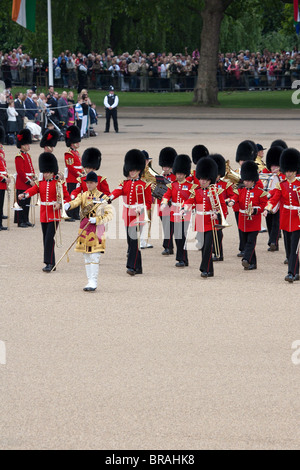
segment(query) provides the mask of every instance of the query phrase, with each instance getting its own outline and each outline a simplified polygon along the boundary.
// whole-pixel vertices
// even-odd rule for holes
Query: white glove
[[[64,204],[64,208],[66,211],[69,210],[70,206],[70,202],[69,204],[68,202]]]
[[[92,224],[96,224],[96,217],[90,217],[89,220],[90,223]]]
[[[74,200],[75,198],[75,196],[73,195],[71,195],[71,200]]]

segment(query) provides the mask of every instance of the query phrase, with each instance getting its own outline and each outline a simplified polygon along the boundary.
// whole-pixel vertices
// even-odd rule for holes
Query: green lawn
[[[294,109],[296,105],[292,101],[292,95],[296,91],[288,90],[282,91],[262,91],[220,92],[218,96],[221,108],[253,108]],[[193,102],[193,92],[178,92],[168,93],[164,92],[160,93],[130,92],[117,92],[119,99],[119,107],[160,107],[183,106],[195,106]],[[103,101],[107,91],[90,90],[89,95],[92,101],[98,106],[103,106]],[[13,95],[18,91],[26,92],[25,88],[22,89],[17,87],[12,89]],[[60,93],[63,89],[55,89]],[[78,93],[74,93],[76,99]],[[38,90],[45,92],[47,90]],[[298,97],[300,98],[300,91]]]

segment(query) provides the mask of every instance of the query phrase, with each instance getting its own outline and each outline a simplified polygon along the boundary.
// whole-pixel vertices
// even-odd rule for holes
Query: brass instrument
[[[159,172],[158,174],[152,167],[150,162],[145,168],[143,173],[141,177],[141,180],[146,182],[147,183],[151,182],[151,189],[152,193],[153,193],[157,185],[156,176],[159,176]]]
[[[138,210],[138,205],[139,207],[138,200],[140,195],[142,195],[143,201],[143,207],[142,209],[144,213],[144,217],[143,224],[150,223],[150,219],[149,219],[145,201],[145,197],[144,186],[140,184],[139,184],[135,186],[136,196],[136,203],[137,207],[136,208],[136,215],[137,213],[136,219],[136,223],[134,224],[138,227],[137,228],[138,246],[140,250],[140,246],[141,234],[140,225],[141,223],[140,218],[140,214],[141,214]]]
[[[237,185],[241,183],[241,179],[239,174],[230,167],[230,163],[229,160],[226,160],[226,165],[225,176],[221,178],[222,180],[223,181],[232,183],[237,186]]]
[[[213,212],[216,214],[220,214],[221,219],[221,223],[219,223],[211,216],[212,229],[213,235],[213,239],[215,250],[215,254],[216,258],[220,258],[220,249],[217,231],[218,229],[222,229],[230,226],[226,221],[221,205],[218,193],[218,188],[213,184],[209,186],[208,194]]]
[[[252,203],[251,201],[248,205],[247,209],[245,211],[246,214],[248,215],[247,220],[252,220]]]

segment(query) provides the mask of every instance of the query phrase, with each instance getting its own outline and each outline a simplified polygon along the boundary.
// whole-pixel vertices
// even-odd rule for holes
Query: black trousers
[[[44,257],[44,263],[48,265],[48,264],[54,266],[55,264],[55,235],[59,222],[57,221],[52,221],[54,222],[45,223],[41,223],[42,231],[43,235]]]
[[[185,244],[186,240],[187,231],[188,231],[189,222],[185,221],[181,221],[183,222],[174,222],[174,234],[177,251],[176,252],[176,260],[179,261],[184,261],[187,265],[188,261],[188,254],[186,249],[184,249]]]
[[[197,234],[200,234],[198,236],[204,237],[203,244],[201,251],[202,251],[202,259],[199,270],[202,272],[214,273],[212,256],[213,248],[213,234],[212,230],[201,233],[203,232]]]
[[[242,232],[239,228],[238,230],[239,234],[239,251],[242,252],[244,251],[244,248]],[[239,219],[239,212],[234,212],[237,225],[238,227]]]
[[[277,248],[278,246],[279,235],[280,231],[279,226],[280,212],[278,211],[274,214],[269,213],[266,218],[267,230],[268,230],[269,238],[268,245],[275,244]]]
[[[79,215],[80,207],[77,207],[77,208],[67,211],[67,215],[72,218],[78,220],[80,219]],[[72,191],[76,189],[77,183],[67,183],[67,189],[69,193],[70,196],[72,192]]]
[[[257,236],[259,232],[257,231],[253,231],[251,232],[241,232],[243,240],[244,250],[243,249],[244,253],[243,259],[245,259],[251,264],[252,264],[256,265],[257,263],[256,255],[255,251]]]
[[[164,237],[163,242],[163,248],[166,249],[173,250],[174,248],[173,240],[174,228],[174,222],[170,222],[170,216],[168,215],[166,216],[160,216],[161,222],[162,220],[163,234]]]
[[[300,235],[300,230],[296,230],[298,231],[291,232],[283,231],[286,249],[288,261],[288,273],[294,275],[299,274],[299,258],[297,249],[299,241]]]
[[[142,269],[142,264],[141,251],[139,250],[138,241],[138,237],[137,226],[126,227],[127,234],[128,252],[128,254],[126,268],[137,270]]]
[[[31,202],[31,198],[27,198],[21,200],[17,199],[18,205],[23,209],[19,211],[15,211],[15,223],[20,224],[29,222],[29,213]],[[24,190],[17,190],[17,197],[25,192]]]
[[[110,128],[110,120],[112,117],[113,121],[114,129],[116,131],[118,131],[118,127],[117,112],[117,108],[114,108],[110,110],[106,108],[106,129],[104,129],[108,132]]]
[[[1,188],[0,193],[0,228],[2,225],[3,207],[4,205],[5,192],[4,188],[3,191]]]

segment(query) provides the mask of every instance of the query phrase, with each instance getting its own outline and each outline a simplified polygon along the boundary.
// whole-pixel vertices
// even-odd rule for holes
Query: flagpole
[[[51,0],[47,0],[48,16],[48,81],[48,85],[49,87],[54,85],[53,80],[53,60],[52,39],[52,21],[51,4]]]

